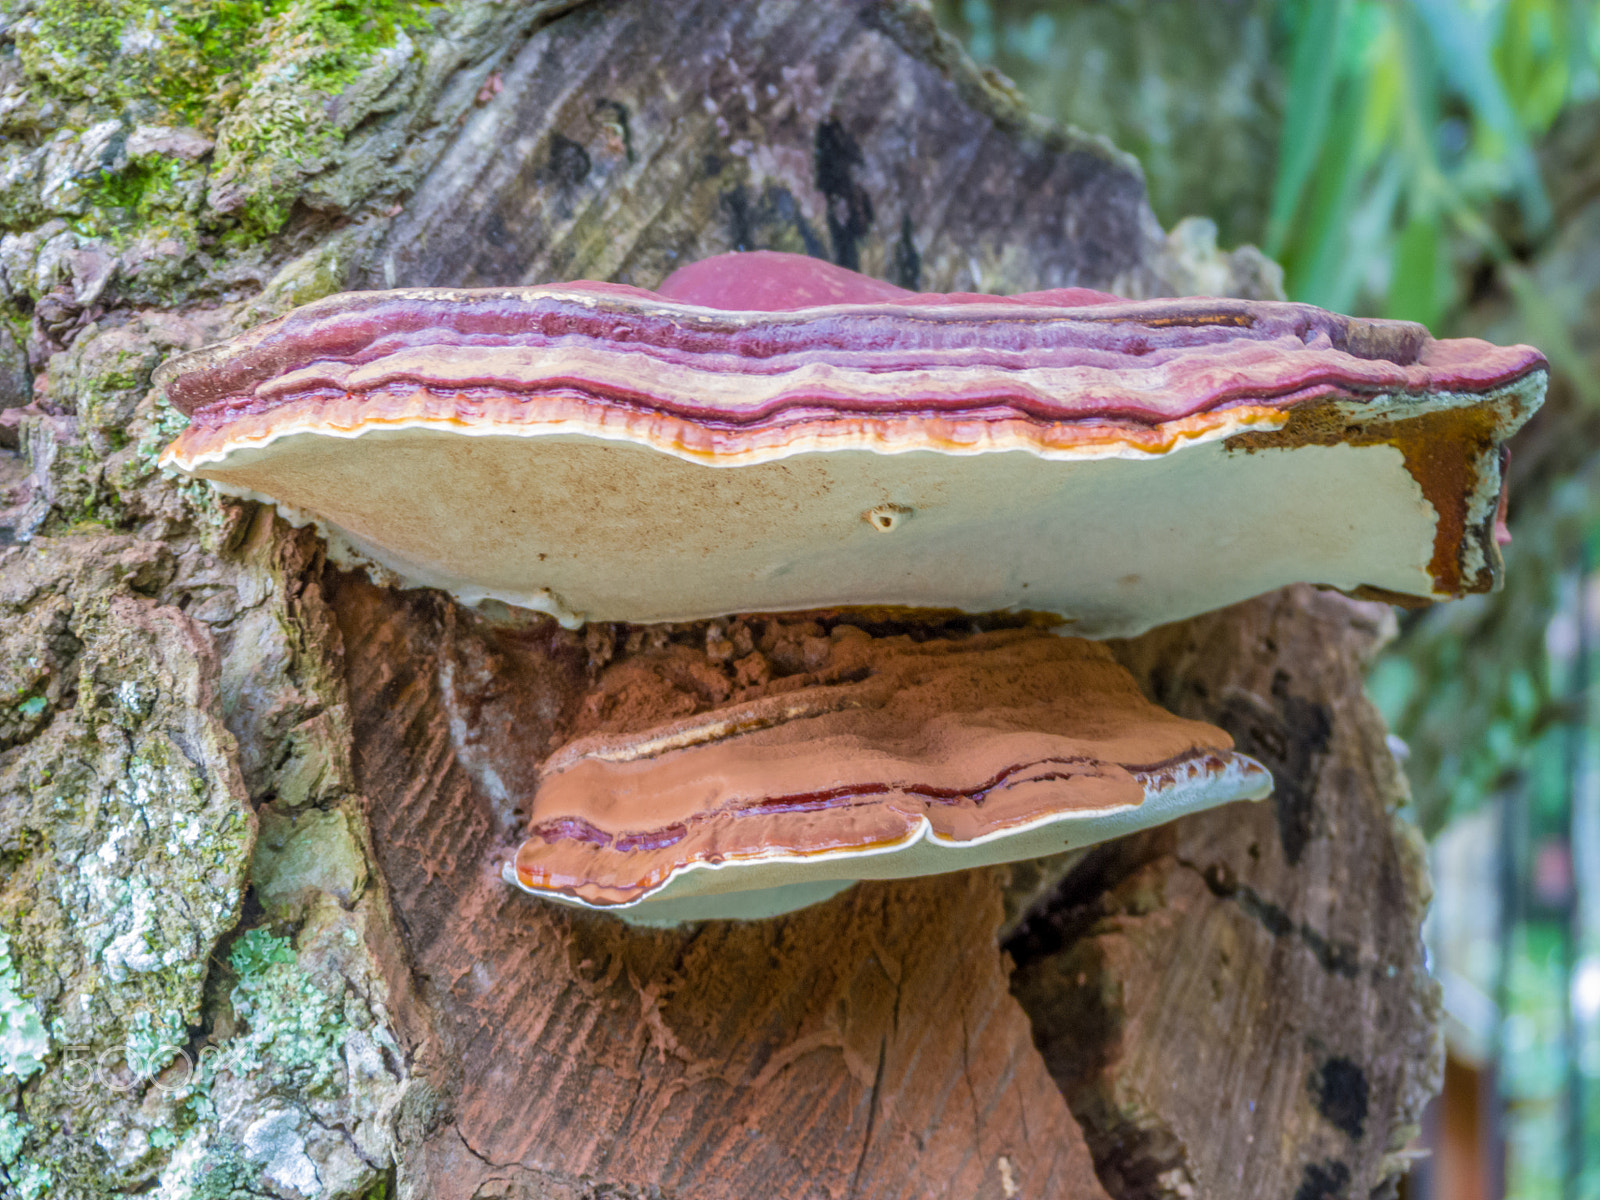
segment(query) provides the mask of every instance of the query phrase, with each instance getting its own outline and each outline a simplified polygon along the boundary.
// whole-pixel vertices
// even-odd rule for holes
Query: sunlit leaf
[[[1566,101],[1572,83],[1571,74],[1575,64],[1574,41],[1581,56],[1582,38],[1574,39],[1573,18],[1575,7],[1569,0],[1510,0],[1502,6],[1492,48],[1493,62],[1522,127],[1536,134],[1548,128]]]

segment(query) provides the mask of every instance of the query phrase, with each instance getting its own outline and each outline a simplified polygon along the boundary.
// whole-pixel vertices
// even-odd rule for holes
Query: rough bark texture
[[[151,461],[175,423],[147,386],[161,358],[341,287],[610,277],[652,286],[677,263],[736,247],[804,250],[920,288],[1010,291],[1074,283],[1127,294],[1272,294],[1275,274],[1253,251],[1219,255],[1202,222],[1161,234],[1133,162],[1093,139],[1045,128],[945,42],[916,3],[841,0],[456,6],[355,40],[337,63],[274,25],[263,60],[186,130],[147,47],[175,34],[166,5],[137,36],[69,36],[61,5],[45,0],[0,21],[7,146],[0,170],[0,256],[9,321],[0,331],[1,482],[9,490],[0,574],[0,1186],[19,1195],[526,1196],[1327,1196],[1380,1194],[1432,1078],[1432,991],[1418,968],[1419,861],[1388,813],[1399,786],[1358,677],[1372,610],[1299,589],[1125,647],[1157,700],[1230,726],[1287,784],[1273,806],[1235,808],[1070,862],[914,883],[865,886],[781,921],[649,933],[539,905],[497,882],[493,858],[518,816],[450,735],[440,665],[497,720],[522,720],[530,762],[547,748],[585,682],[587,643],[536,623],[492,644],[441,596],[387,592],[324,569],[315,539],[258,510],[159,479]],[[1023,965],[1009,993],[1001,920]]]
[[[994,80],[977,75],[916,5],[775,0],[753,5],[684,2],[659,6],[604,0],[579,9],[528,41],[497,75],[495,98],[471,118],[385,234],[362,287],[417,283],[474,286],[593,276],[651,287],[682,263],[729,250],[763,248],[815,254],[918,290],[1015,290],[1019,286],[1096,286],[1131,296],[1162,294],[1188,283],[1181,255],[1169,250],[1150,211],[1136,164],[1104,143],[1044,126]],[[1259,288],[1272,271],[1252,251],[1198,267],[1221,275],[1232,290]]]
[[[1006,942],[1019,965],[1012,987],[1033,1021],[1035,1039],[1089,1137],[1101,1178],[1113,1194],[1325,1196],[1382,1194],[1384,1182],[1404,1168],[1403,1150],[1421,1105],[1437,1086],[1436,1001],[1416,934],[1425,901],[1421,842],[1394,812],[1406,788],[1386,748],[1384,725],[1360,689],[1362,669],[1392,620],[1386,609],[1299,586],[1116,646],[1154,698],[1176,713],[1216,721],[1273,771],[1276,791],[1268,802],[1205,814],[1095,850]]]

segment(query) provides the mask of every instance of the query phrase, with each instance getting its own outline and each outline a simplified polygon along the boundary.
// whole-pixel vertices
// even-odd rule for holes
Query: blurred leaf
[[[1484,9],[1452,0],[1410,0],[1410,6],[1422,17],[1438,50],[1438,63],[1472,109],[1475,118],[1501,140],[1530,228],[1540,231],[1550,223],[1551,210],[1526,131],[1501,82],[1492,58],[1490,30]]]
[[[1415,180],[1431,180],[1441,173],[1435,136],[1441,117],[1441,101],[1439,51],[1420,12],[1413,4],[1402,4],[1390,10],[1394,21],[1396,56],[1400,65],[1402,88],[1394,114],[1393,137],[1397,142],[1392,149],[1410,156],[1412,174]]]
[[[1572,83],[1572,70],[1582,52],[1582,38],[1571,35],[1581,32],[1581,6],[1568,0],[1511,0],[1504,4],[1492,49],[1494,64],[1522,127],[1537,134],[1547,129],[1566,102]]]
[[[1360,104],[1345,102],[1335,105],[1327,124],[1321,157],[1308,194],[1293,256],[1286,255],[1286,279],[1291,294],[1326,307],[1337,307],[1337,300],[1342,291],[1339,278],[1348,265],[1348,234],[1350,221],[1358,196],[1360,139],[1362,111]]]
[[[1417,321],[1432,329],[1438,329],[1449,276],[1441,278],[1440,229],[1437,217],[1431,214],[1412,216],[1394,243],[1392,272],[1389,280],[1387,314],[1392,317]]]
[[[1501,270],[1523,322],[1554,368],[1562,373],[1588,406],[1600,407],[1600,385],[1582,351],[1578,349],[1563,313],[1552,304],[1529,272],[1519,264],[1504,263]]]
[[[1055,34],[1055,21],[1048,12],[1038,11],[1024,24],[1008,26],[1006,33],[1006,49],[1035,65],[1043,65],[1048,61],[1052,42]]]
[[[994,14],[988,0],[961,0],[961,15],[968,27],[968,50],[979,61],[987,62],[993,59],[996,47]]]
[[[1283,121],[1279,167],[1274,186],[1265,239],[1265,250],[1270,257],[1281,254],[1308,179],[1322,150],[1339,68],[1337,49],[1342,43],[1341,34],[1350,0],[1327,0],[1310,6],[1298,35],[1290,72],[1290,90]]]

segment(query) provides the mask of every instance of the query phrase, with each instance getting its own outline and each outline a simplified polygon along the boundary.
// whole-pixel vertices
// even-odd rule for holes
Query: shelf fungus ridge
[[[859,880],[917,876],[1049,854],[1099,841],[1222,803],[1266,796],[1271,776],[1216,727],[1170,715],[1143,698],[1130,675],[1097,643],[1024,627],[953,638],[872,637],[858,627],[837,624],[826,637],[809,638],[807,657],[821,666],[812,675],[664,721],[649,719],[649,658],[607,672],[592,708],[605,711],[610,690],[626,715],[577,736],[545,762],[532,804],[529,836],[505,871],[506,880],[549,900],[612,912],[635,923],[668,924],[690,919],[765,917],[817,902]]]
[[[1418,603],[1492,588],[1501,567],[1495,532],[1503,444],[1541,401],[1546,365],[1532,348],[1430,338],[1418,324],[1346,318],[1304,305],[1207,298],[1131,302],[1076,288],[1011,297],[917,294],[805,257],[759,252],[711,258],[674,274],[659,291],[585,282],[484,290],[414,289],[333,296],[163,367],[159,380],[191,425],[163,455],[164,464],[322,527],[337,560],[380,566],[391,581],[537,609],[563,620],[654,622],[859,605],[1049,612],[1086,637],[1127,635],[1298,581]]]

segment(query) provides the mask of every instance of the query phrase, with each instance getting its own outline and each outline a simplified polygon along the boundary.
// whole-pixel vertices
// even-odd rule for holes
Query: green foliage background
[[[1511,868],[1499,899],[1504,929],[1477,929],[1478,993],[1498,1014],[1486,1050],[1501,1063],[1500,1090],[1507,1103],[1508,1195],[1523,1197],[1600,1195],[1600,1045],[1594,1013],[1568,1007],[1575,980],[1588,979],[1600,1000],[1600,880],[1600,858],[1600,706],[1588,699],[1600,635],[1600,418],[1600,6],[1593,0],[1246,0],[1184,5],[1148,0],[935,0],[941,22],[1055,120],[1106,136],[1142,161],[1156,211],[1166,225],[1193,213],[1214,219],[1223,244],[1254,242],[1284,265],[1288,296],[1341,311],[1422,321],[1436,334],[1534,343],[1553,364],[1548,405],[1515,442],[1505,590],[1402,617],[1402,636],[1374,668],[1370,689],[1408,750],[1415,816],[1429,836],[1447,839],[1473,826]],[[1454,876],[1446,854],[1435,861],[1443,913],[1471,889],[1496,889],[1499,879]],[[1539,872],[1564,862],[1570,879],[1563,899]]]

